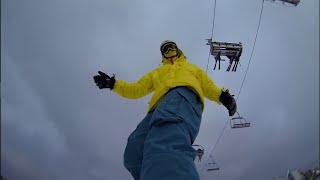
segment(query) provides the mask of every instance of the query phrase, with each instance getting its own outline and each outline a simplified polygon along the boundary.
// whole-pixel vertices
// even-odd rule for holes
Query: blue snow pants
[[[127,145],[124,154],[124,165],[134,178],[136,180],[199,180],[199,176],[194,163],[196,153],[192,146],[193,143],[198,133],[200,125],[203,105],[200,99],[193,91],[186,87],[177,87],[170,90],[161,100],[153,111],[149,112],[146,116],[138,125],[128,138]]]

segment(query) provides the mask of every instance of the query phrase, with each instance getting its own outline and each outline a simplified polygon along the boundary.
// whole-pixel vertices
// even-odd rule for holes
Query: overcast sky
[[[95,85],[92,78],[99,69],[110,74],[114,73],[117,79],[133,81],[160,65],[161,57],[159,46],[162,41],[168,39],[175,40],[190,61],[206,70],[209,47],[206,43],[206,38],[210,38],[213,13],[213,1],[171,0],[154,1],[144,0],[133,1],[129,0],[27,0],[2,0],[1,6],[1,174],[9,180],[84,180],[88,179],[97,180],[115,179],[128,180],[132,178],[122,164],[124,150],[127,138],[146,113],[149,96],[138,100],[125,99],[107,90],[99,90]],[[279,3],[265,2],[259,34],[249,71],[238,102],[239,112],[252,123],[252,128],[232,129],[228,126],[212,155],[220,167],[220,172],[201,172],[201,179],[234,180],[270,180],[285,175],[288,169],[315,167],[319,162],[319,0],[302,0],[298,7],[288,7]],[[213,71],[213,57],[210,58],[208,74],[221,87],[229,88],[234,95],[238,93],[252,49],[262,1],[250,0],[241,1],[233,0],[217,0],[215,26],[213,38],[217,41],[234,42],[242,42],[244,47],[237,72]],[[195,143],[206,147],[204,161],[196,166],[203,165],[228,119],[226,108],[207,100],[200,131]],[[223,62],[222,69],[226,69],[227,63]]]

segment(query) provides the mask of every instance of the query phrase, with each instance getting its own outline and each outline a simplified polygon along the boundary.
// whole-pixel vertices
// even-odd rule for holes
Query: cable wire
[[[216,9],[215,11],[216,7],[216,0],[214,0],[214,8],[213,17],[212,24],[211,35],[210,39],[212,40],[214,31],[215,19],[215,15]],[[210,50],[209,53],[207,61],[206,72],[207,74],[209,62],[210,56]]]
[[[211,34],[211,38],[212,40],[214,30],[215,20],[216,4],[216,0],[214,2],[214,9],[213,20]]]
[[[220,134],[216,142],[212,148],[209,152],[210,152],[208,157],[204,162],[205,164],[201,166],[200,171],[200,175],[202,175],[203,171],[205,168],[206,164],[209,159],[211,154],[213,154],[214,151],[217,146],[217,145],[219,142],[223,134],[223,133],[225,130],[229,121],[229,120],[225,122],[223,129]]]
[[[258,24],[258,26],[256,32],[253,46],[250,56],[248,64],[246,69],[245,74],[240,87],[236,100],[237,101],[239,97],[244,84],[245,80],[246,79],[249,68],[253,55],[257,39],[258,34],[259,32],[262,16],[264,1],[265,0],[262,0],[262,3],[260,13]]]
[[[259,32],[262,16],[264,1],[265,0],[262,0],[262,3],[259,18],[257,30],[256,32],[253,46],[249,60],[245,73],[244,77],[242,81],[240,89],[237,96],[236,101],[237,102],[242,89],[246,78],[247,76],[248,71],[252,58],[256,43],[258,34]],[[216,142],[211,150],[209,154],[209,156],[213,153],[217,146],[225,130],[230,119],[228,119],[224,125],[223,129],[220,134]],[[214,25],[214,17],[213,19],[213,24],[211,38],[212,40],[213,35]],[[206,164],[205,164],[201,167],[200,172],[201,175],[203,170],[204,169]],[[207,68],[208,70],[209,59],[210,55],[210,51],[209,54]],[[216,0],[215,1],[214,10],[216,6]],[[215,9],[214,11],[214,16],[215,18]],[[208,160],[208,159],[204,162],[206,163]]]

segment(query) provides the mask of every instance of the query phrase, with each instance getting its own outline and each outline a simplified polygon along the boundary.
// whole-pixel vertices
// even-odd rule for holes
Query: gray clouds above
[[[33,179],[130,179],[129,173],[122,166],[122,155],[128,136],[145,114],[149,96],[139,100],[130,100],[124,99],[111,92],[98,90],[94,85],[92,77],[99,69],[111,74],[115,73],[117,78],[134,81],[160,64],[159,44],[166,39],[172,39],[176,41],[191,62],[206,69],[208,50],[205,39],[210,37],[213,9],[213,2],[177,1],[105,1],[71,0],[65,1],[31,0],[27,1],[9,0],[1,2],[2,43],[1,64],[2,87],[1,156],[2,173],[8,180]],[[233,130],[227,127],[213,155],[222,170],[216,173],[204,173],[202,179],[270,179],[285,175],[288,168],[307,168],[319,159],[319,0],[302,0],[299,6],[292,8],[285,7],[271,2],[265,2],[260,31],[252,61],[239,101],[239,110],[253,125],[249,129]],[[237,73],[227,73],[223,71],[212,71],[213,59],[210,60],[208,73],[218,85],[229,88],[234,94],[238,92],[251,52],[259,14],[260,1],[249,0],[245,1],[226,0],[217,2],[214,38],[218,41],[243,42],[244,50]],[[205,146],[207,154],[219,136],[227,119],[226,110],[221,106],[207,101],[200,132],[196,142]]]

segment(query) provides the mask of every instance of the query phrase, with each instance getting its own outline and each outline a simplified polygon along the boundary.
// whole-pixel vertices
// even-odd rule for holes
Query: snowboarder
[[[208,99],[224,105],[228,110],[230,117],[236,112],[236,104],[235,100],[228,91],[220,88],[213,82],[205,72],[195,65],[187,61],[185,56],[175,42],[167,40],[161,44],[160,49],[162,56],[162,65],[148,73],[135,82],[131,83],[122,80],[116,79],[114,75],[111,77],[100,71],[93,77],[96,84],[100,89],[109,88],[114,92],[126,98],[135,99],[140,98],[148,94],[153,92],[153,95],[149,103],[148,112],[145,117],[138,125],[136,129],[129,135],[124,155],[124,165],[134,178],[136,180],[198,180],[199,176],[194,163],[194,160],[197,154],[192,145],[198,133],[200,125],[202,113],[204,108],[204,98]]]

